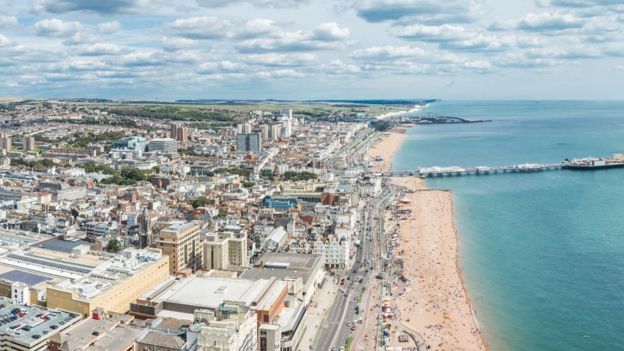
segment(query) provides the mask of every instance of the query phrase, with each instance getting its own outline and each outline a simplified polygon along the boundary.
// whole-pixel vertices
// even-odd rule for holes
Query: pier
[[[398,177],[415,176],[424,178],[441,177],[451,177],[475,175],[488,175],[512,173],[529,173],[559,170],[563,168],[563,163],[551,163],[547,164],[522,164],[507,166],[491,167],[481,166],[470,168],[463,168],[455,166],[451,167],[436,167],[422,168],[412,171],[401,171],[383,172],[381,175],[385,177]]]

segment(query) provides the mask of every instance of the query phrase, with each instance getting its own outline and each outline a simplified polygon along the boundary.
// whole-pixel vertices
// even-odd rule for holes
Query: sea
[[[594,171],[559,170],[536,173],[469,176],[429,179],[425,182],[429,188],[453,190],[455,223],[459,232],[460,264],[479,324],[493,351],[586,350],[624,350],[624,168]],[[421,167],[440,166],[500,166],[527,163],[555,163],[563,160],[590,156],[609,157],[616,153],[624,153],[624,102],[567,101],[442,101],[434,103],[417,114],[459,117],[474,120],[493,120],[487,123],[431,125],[419,125],[410,129],[406,140],[394,159],[395,170],[414,170]]]

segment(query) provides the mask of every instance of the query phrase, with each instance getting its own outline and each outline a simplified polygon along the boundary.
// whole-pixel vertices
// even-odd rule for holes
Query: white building
[[[249,259],[247,251],[247,239],[245,236],[237,237],[232,233],[222,233],[218,235],[217,234],[207,235],[206,240],[203,242],[204,266],[205,270],[236,270],[249,266]]]
[[[165,154],[171,154],[176,153],[179,145],[177,141],[171,138],[157,138],[149,141],[148,148],[150,152],[158,151]]]
[[[30,294],[29,287],[27,284],[20,282],[13,282],[11,286],[11,298],[13,303],[21,305],[26,305],[30,304]]]
[[[203,323],[191,327],[191,331],[199,329],[197,336],[197,350],[224,351],[257,351],[257,318],[255,313],[250,309],[242,304],[222,304],[216,312],[205,310],[195,310],[195,320]]]
[[[374,196],[379,196],[382,192],[381,177],[376,177],[372,178],[366,178],[362,180],[358,181],[361,196],[365,196],[366,195],[376,197]]]
[[[276,252],[285,242],[287,237],[287,233],[285,229],[281,226],[272,230],[267,237],[265,241],[264,246],[267,250]]]
[[[325,259],[325,265],[329,267],[345,267],[349,266],[350,256],[350,240],[346,237],[338,237],[334,235],[326,239],[320,237],[314,242],[313,253],[323,255]]]

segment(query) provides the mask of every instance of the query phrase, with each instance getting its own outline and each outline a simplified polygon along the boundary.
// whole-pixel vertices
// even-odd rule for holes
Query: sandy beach
[[[394,256],[403,258],[404,275],[408,282],[399,284],[393,291],[392,303],[398,312],[398,321],[422,337],[430,350],[487,350],[487,343],[474,318],[469,297],[464,285],[459,266],[458,245],[458,238],[453,219],[453,207],[452,194],[447,191],[427,191],[421,178],[392,178],[392,183],[415,191],[404,195],[407,200],[399,208],[411,210],[411,214],[399,223],[400,245],[395,249]],[[369,151],[372,157],[379,155],[383,156],[384,162],[375,162],[375,168],[381,171],[391,170],[392,165],[392,154],[398,151],[405,137],[405,131],[384,133],[378,143]]]
[[[380,171],[390,171],[392,168],[392,162],[395,154],[396,154],[407,137],[406,133],[408,129],[405,127],[398,127],[386,132],[383,132],[376,142],[369,149],[369,156],[374,160],[377,156],[381,156],[382,161],[374,161],[372,164],[374,169]]]

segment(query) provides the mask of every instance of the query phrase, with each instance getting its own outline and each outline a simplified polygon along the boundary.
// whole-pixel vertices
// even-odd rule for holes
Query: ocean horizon
[[[493,350],[596,350],[619,349],[624,342],[624,265],[624,184],[624,169],[585,172],[562,170],[534,173],[428,179],[427,186],[436,189],[449,189],[453,191],[456,225],[459,233],[460,263],[477,319]],[[497,101],[442,101],[432,104],[418,115],[434,114],[472,119],[492,119],[489,123],[433,125],[419,125],[410,129],[406,140],[395,157],[394,170],[409,170],[433,166],[499,166],[526,163],[550,163],[589,156],[604,157],[624,152],[624,101],[521,101],[501,100]]]

